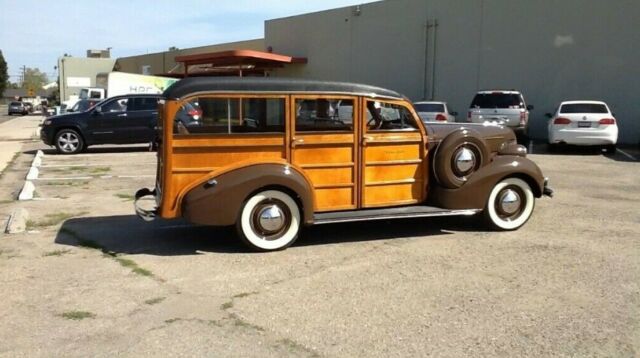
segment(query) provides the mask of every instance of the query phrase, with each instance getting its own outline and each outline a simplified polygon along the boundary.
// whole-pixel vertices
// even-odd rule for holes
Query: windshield
[[[604,104],[590,103],[576,103],[572,104],[565,104],[561,106],[560,113],[568,114],[575,113],[601,113],[603,114],[608,113],[608,109]]]
[[[524,104],[522,100],[520,95],[515,93],[508,93],[497,92],[493,93],[478,93],[474,98],[471,104],[471,108],[491,108],[510,109],[514,109],[523,108]]]
[[[417,112],[444,112],[444,106],[443,104],[423,103],[421,104],[415,104],[414,106]]]

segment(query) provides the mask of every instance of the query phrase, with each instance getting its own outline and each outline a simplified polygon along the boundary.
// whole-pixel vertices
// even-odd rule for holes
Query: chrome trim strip
[[[431,217],[454,216],[469,216],[474,215],[482,211],[482,209],[467,209],[463,210],[455,210],[431,213],[406,214],[398,215],[390,215],[354,218],[344,218],[328,219],[316,221],[314,219],[314,225],[328,224],[330,223],[353,222],[376,220],[395,219],[408,218]]]

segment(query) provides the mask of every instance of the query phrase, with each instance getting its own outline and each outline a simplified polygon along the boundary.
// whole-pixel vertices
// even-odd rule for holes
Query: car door
[[[147,143],[154,139],[155,135],[155,127],[157,120],[157,97],[135,97],[130,99],[130,104],[127,109],[126,125],[127,129],[127,141],[130,143]]]
[[[360,168],[361,172],[359,185],[361,192],[360,207],[364,208],[413,204],[422,202],[426,197],[427,169],[426,156],[426,136],[423,128],[418,124],[418,119],[405,103],[401,101],[386,101],[370,99],[363,99],[362,110],[362,121],[360,141],[361,147]]]
[[[292,119],[290,148],[291,154],[291,162],[301,168],[310,180],[314,189],[315,205],[315,211],[327,211],[355,209],[358,203],[357,180],[358,175],[357,158],[357,119],[353,117],[358,114],[357,97],[353,96],[300,95],[292,97],[290,111]]]
[[[95,144],[122,143],[126,142],[126,138],[127,134],[124,128],[127,115],[126,111],[128,103],[128,98],[118,97],[107,101],[94,110],[91,114],[88,125],[88,129],[91,136],[91,141]]]

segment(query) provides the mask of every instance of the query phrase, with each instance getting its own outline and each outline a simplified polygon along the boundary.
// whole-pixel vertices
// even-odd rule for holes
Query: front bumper
[[[151,190],[147,188],[139,189],[135,194],[134,206],[136,214],[145,221],[149,222],[154,220],[157,214],[157,207],[151,210],[147,210],[140,207],[138,201],[142,198],[147,196],[151,196],[156,197],[156,190]]]

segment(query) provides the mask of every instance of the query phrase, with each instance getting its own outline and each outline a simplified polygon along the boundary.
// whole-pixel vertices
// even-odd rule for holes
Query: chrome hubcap
[[[499,208],[504,214],[511,215],[517,212],[521,205],[521,199],[519,194],[515,191],[511,189],[507,189],[502,192],[499,197]]]
[[[284,213],[277,204],[273,204],[263,207],[259,213],[258,219],[258,223],[261,228],[266,232],[271,233],[281,230],[285,223]]]
[[[79,144],[79,140],[77,136],[75,134],[71,133],[63,133],[58,139],[58,143],[61,149],[66,152],[71,152],[75,150],[76,150]]]
[[[469,172],[475,167],[476,163],[476,159],[475,155],[473,151],[465,147],[463,147],[456,153],[455,158],[455,165],[457,170],[460,174],[465,175]]]

